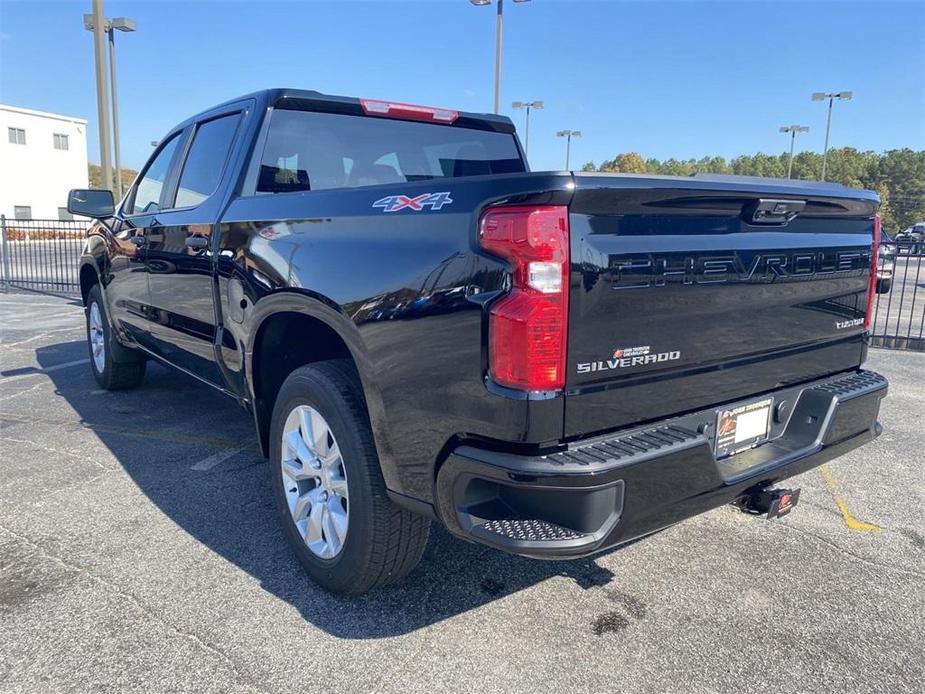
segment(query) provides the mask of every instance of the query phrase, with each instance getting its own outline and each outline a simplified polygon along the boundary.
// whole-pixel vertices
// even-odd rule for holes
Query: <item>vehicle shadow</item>
[[[545,562],[515,557],[454,538],[435,524],[421,565],[401,583],[355,598],[335,597],[312,584],[286,545],[272,499],[268,466],[256,448],[251,417],[228,398],[182,374],[151,363],[145,383],[136,391],[100,392],[87,367],[56,370],[48,373],[59,395],[66,399],[84,425],[92,430],[151,502],[196,540],[256,578],[267,592],[293,605],[305,619],[334,636],[355,639],[380,638],[407,633],[473,609],[558,575],[566,577],[585,589],[608,584],[614,575],[591,560]],[[43,368],[87,356],[85,343],[77,341],[38,348],[36,357]],[[235,446],[242,449],[227,461],[205,470],[192,468],[198,460]]]

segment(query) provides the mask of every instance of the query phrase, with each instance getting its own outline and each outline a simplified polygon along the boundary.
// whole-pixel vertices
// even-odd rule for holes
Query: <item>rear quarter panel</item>
[[[431,500],[435,464],[447,443],[458,438],[481,437],[510,441],[544,442],[560,438],[562,431],[562,398],[535,400],[503,396],[486,388],[484,305],[502,291],[507,277],[504,264],[477,251],[476,224],[483,207],[496,202],[568,204],[571,177],[564,174],[520,174],[508,176],[483,176],[361,188],[245,197],[234,200],[221,221],[218,261],[218,291],[224,322],[222,356],[230,377],[243,392],[247,389],[246,353],[259,327],[261,302],[286,292],[325,309],[318,311],[343,336],[358,364],[387,484],[394,491],[425,500]],[[448,192],[453,202],[437,210],[385,212],[372,204],[389,195],[417,196],[425,192]],[[293,335],[292,340],[311,339],[310,335]],[[249,308],[241,310],[240,297],[244,297]]]

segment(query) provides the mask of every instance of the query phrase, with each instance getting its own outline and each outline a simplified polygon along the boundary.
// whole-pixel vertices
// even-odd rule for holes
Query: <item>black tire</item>
[[[291,373],[282,385],[273,410],[270,437],[270,459],[275,500],[286,537],[305,570],[321,586],[334,593],[359,595],[379,586],[401,580],[417,566],[425,549],[430,529],[430,520],[396,506],[387,494],[359,380],[351,363],[345,360],[331,360],[304,366]],[[327,422],[340,450],[346,475],[349,500],[347,533],[341,549],[333,558],[325,559],[312,552],[306,545],[292,518],[287,501],[281,464],[283,431],[288,415],[301,404],[315,408]]]
[[[143,355],[138,354],[118,343],[113,333],[108,317],[99,284],[92,287],[88,293],[85,308],[87,342],[90,354],[90,367],[97,382],[104,390],[119,390],[137,387],[144,380],[146,361]],[[103,339],[103,347],[102,370],[97,366],[91,334],[91,315],[94,305],[99,309]]]

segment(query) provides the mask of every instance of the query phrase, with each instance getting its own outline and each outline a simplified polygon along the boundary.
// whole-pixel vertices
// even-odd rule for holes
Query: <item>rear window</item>
[[[512,134],[501,133],[427,123],[348,115],[276,109],[272,114],[257,183],[258,192],[272,193],[365,186],[477,175],[521,172],[525,170]]]

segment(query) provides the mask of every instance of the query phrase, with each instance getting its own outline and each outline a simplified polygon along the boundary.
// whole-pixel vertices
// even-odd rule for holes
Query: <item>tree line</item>
[[[101,166],[93,163],[88,163],[88,170],[89,184],[91,188],[102,188],[103,176]],[[121,172],[122,187],[123,191],[127,191],[132,184],[137,175],[137,171],[123,168]]]
[[[925,219],[925,150],[895,149],[880,153],[845,147],[830,149],[827,158],[827,179],[852,187],[871,189],[878,193],[882,201],[881,214],[885,229],[895,233]],[[700,172],[786,178],[789,154],[771,155],[767,154],[743,155],[730,160],[717,156],[682,160],[671,158],[666,160],[646,159],[636,152],[621,153],[597,166],[592,162],[585,164],[582,171],[661,174],[686,176]],[[794,155],[792,178],[807,180],[819,180],[822,168],[822,157],[820,153],[805,151]],[[90,186],[97,188],[102,186],[101,166],[89,163]],[[122,169],[123,190],[127,190],[137,174],[136,170]]]
[[[925,221],[925,150],[917,151],[907,148],[890,150],[885,152],[861,151],[851,147],[829,149],[827,158],[826,178],[850,187],[865,188],[877,192],[882,200],[881,215],[884,227],[893,234],[917,222]],[[786,178],[790,153],[742,155],[730,160],[720,156],[681,160],[672,158],[666,160],[646,159],[636,152],[621,153],[597,166],[592,162],[585,164],[582,171],[661,174],[687,176],[699,172]],[[793,179],[818,180],[822,175],[822,154],[805,151],[794,155],[792,175]]]

